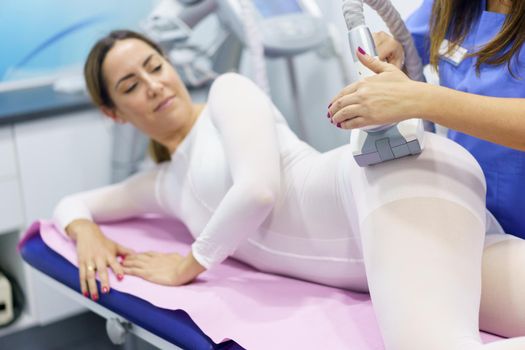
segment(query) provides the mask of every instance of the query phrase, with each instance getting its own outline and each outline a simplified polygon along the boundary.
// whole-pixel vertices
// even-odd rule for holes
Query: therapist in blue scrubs
[[[457,142],[470,151],[481,165],[487,180],[487,206],[505,232],[521,239],[515,238],[491,243],[488,235],[483,257],[483,288],[480,321],[481,329],[505,336],[525,335],[525,232],[525,52],[522,48],[525,38],[525,0],[425,0],[418,10],[406,21],[424,65],[431,64],[439,72],[440,86],[410,80],[401,70],[404,59],[403,47],[394,39],[385,33],[374,33],[379,59],[375,59],[361,50],[358,56],[362,63],[378,74],[346,87],[333,99],[329,112],[333,124],[345,129],[358,128],[369,125],[397,122],[417,116],[449,128],[448,137]]]

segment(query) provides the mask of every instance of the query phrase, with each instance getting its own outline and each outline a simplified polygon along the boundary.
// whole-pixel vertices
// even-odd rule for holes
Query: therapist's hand
[[[109,293],[110,287],[108,276],[108,267],[110,267],[119,280],[122,280],[124,273],[123,269],[117,258],[119,256],[124,257],[127,255],[134,253],[134,251],[120,245],[106,237],[95,223],[89,220],[81,219],[74,221],[66,227],[66,231],[69,236],[76,241],[81,291],[85,297],[91,296],[92,300],[97,301],[99,298],[96,281],[96,275],[98,274],[102,293]]]
[[[410,79],[399,69],[393,65],[374,58],[369,55],[357,52],[359,60],[367,67],[377,74],[376,75],[365,78],[344,88],[331,102],[328,113],[332,123],[340,128],[347,129],[361,128],[367,126],[393,123],[412,118],[417,115],[418,100],[417,95],[419,83]]]
[[[400,69],[404,66],[405,55],[404,50],[401,44],[389,34],[382,31],[373,33],[373,38],[376,48],[377,53],[380,60],[394,65],[395,66]]]
[[[185,257],[177,253],[144,252],[146,253],[138,253],[127,256],[123,263],[125,273],[139,277],[151,282],[163,285],[172,286],[177,286],[186,284],[192,281],[201,273],[205,270],[190,253]]]

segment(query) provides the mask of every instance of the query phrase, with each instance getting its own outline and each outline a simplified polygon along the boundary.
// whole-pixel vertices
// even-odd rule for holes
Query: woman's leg
[[[481,283],[481,268],[484,225],[471,211],[453,202],[441,199],[425,198],[413,198],[398,201],[385,205],[371,213],[362,223],[362,243],[370,291],[387,350],[439,350],[475,350],[479,349],[516,350],[525,349],[525,338],[506,340],[483,346],[479,338],[478,320]]]
[[[351,198],[355,200],[370,293],[387,350],[486,350],[516,350],[525,349],[525,337],[483,345],[479,337],[479,311],[481,288],[481,271],[485,224],[485,188],[483,175],[479,166],[466,150],[449,140],[426,133],[424,151],[420,156],[398,160],[363,169],[357,168],[352,160],[347,162],[348,172],[343,178],[347,178],[350,185]]]
[[[388,204],[374,211],[362,223],[362,242],[370,292],[387,350],[445,349],[449,350],[474,349],[470,344],[479,344],[477,321],[481,278],[482,224],[467,210],[454,203],[438,199],[416,198],[402,200]]]
[[[487,332],[507,337],[525,336],[525,240],[509,235],[494,235],[495,239],[500,237],[504,239],[492,244],[487,244],[483,253],[483,266],[480,323],[480,328]],[[489,240],[493,235],[488,235]]]

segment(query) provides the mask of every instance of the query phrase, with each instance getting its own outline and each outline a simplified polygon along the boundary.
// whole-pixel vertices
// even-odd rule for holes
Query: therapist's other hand
[[[126,274],[137,276],[153,283],[170,286],[177,286],[186,284],[192,281],[201,273],[206,270],[195,259],[191,253],[184,257],[177,253],[144,252],[146,253],[138,253],[129,255],[122,263]]]
[[[382,31],[373,33],[373,38],[376,48],[377,53],[380,60],[394,65],[395,66],[400,69],[404,66],[405,55],[403,47],[399,42],[390,35]]]
[[[347,129],[360,128],[373,125],[380,125],[398,122],[412,117],[417,114],[415,108],[415,93],[420,83],[413,81],[404,73],[394,65],[376,59],[365,53],[357,52],[358,58],[362,63],[376,74],[349,85],[342,90],[331,102],[328,113],[332,123],[340,128]]]
[[[109,239],[103,234],[98,225],[89,220],[81,219],[74,221],[66,227],[66,231],[70,237],[76,241],[81,291],[85,297],[90,296],[92,300],[97,301],[99,298],[99,293],[97,289],[96,276],[98,274],[102,293],[109,293],[110,289],[108,274],[108,268],[109,266],[120,281],[124,275],[124,271],[116,256],[125,256],[134,253],[134,251],[120,245]]]

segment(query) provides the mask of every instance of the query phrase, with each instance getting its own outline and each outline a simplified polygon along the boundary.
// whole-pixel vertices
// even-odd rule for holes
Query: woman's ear
[[[118,116],[115,109],[105,106],[100,106],[100,109],[103,114],[111,119],[115,122],[121,124],[127,123],[126,122],[126,121]]]

